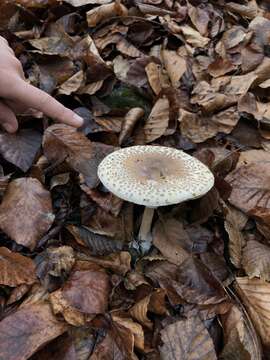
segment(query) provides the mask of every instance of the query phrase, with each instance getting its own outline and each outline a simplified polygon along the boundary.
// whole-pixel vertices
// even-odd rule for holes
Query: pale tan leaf
[[[217,358],[213,342],[205,326],[198,316],[178,321],[165,327],[161,332],[161,337],[163,344],[160,349],[161,359],[164,360],[173,360],[177,359],[186,360],[192,359],[193,360],[216,360]]]
[[[153,141],[157,139],[164,134],[168,126],[169,120],[169,103],[168,98],[164,97],[159,99],[158,99],[154,106],[153,107],[151,112],[148,118],[145,123],[144,128],[145,142],[148,143]]]
[[[143,55],[138,49],[124,38],[123,38],[118,42],[116,44],[116,48],[123,54],[133,58],[139,57]]]
[[[250,278],[258,277],[263,280],[270,281],[270,250],[269,246],[267,246],[255,240],[251,240],[247,242],[246,246],[243,251],[243,255],[242,264],[245,271]]]
[[[256,1],[254,0],[250,0],[245,4],[244,4],[233,2],[229,2],[225,4],[225,7],[229,10],[233,12],[235,12],[246,18],[251,19],[255,18],[257,14],[258,10],[258,6]]]
[[[162,74],[162,70],[160,65],[153,62],[151,62],[145,66],[145,71],[147,75],[148,81],[152,89],[157,96],[160,92],[162,88],[162,79],[161,81]]]
[[[138,121],[142,118],[144,114],[144,110],[142,108],[136,107],[137,108],[133,108],[130,110],[128,112],[125,116],[124,120],[122,123],[121,131],[119,137],[119,143],[120,145],[127,140],[132,133],[134,128]]]
[[[85,77],[85,75],[83,71],[81,70],[76,73],[70,78],[63,83],[62,83],[58,89],[58,94],[60,94],[69,95],[75,92],[81,87],[84,85]]]
[[[33,250],[35,247],[37,242],[50,228],[54,220],[54,216],[52,212],[52,206],[50,194],[42,185],[38,180],[31,178],[20,178],[12,181],[9,185],[0,208],[0,227],[7,235],[18,243],[27,247]]]
[[[197,47],[205,47],[209,43],[210,39],[206,37],[204,37],[197,31],[188,25],[183,25],[178,28],[182,31],[182,32],[185,39],[187,43],[191,45],[196,48]]]
[[[18,253],[11,252],[10,250],[4,247],[0,247],[0,284],[12,287],[17,286],[23,284],[33,284],[37,279],[35,273],[35,265],[33,261],[29,258]]]
[[[173,87],[177,88],[179,85],[179,81],[186,70],[187,69],[186,64],[186,60],[182,57],[177,54],[176,51],[168,50],[164,49],[161,53],[164,65],[167,71]]]
[[[104,20],[115,16],[123,16],[127,15],[128,11],[127,8],[118,1],[119,2],[115,2],[108,4],[102,5],[91,10],[86,13],[87,17],[87,22],[89,27],[94,27],[99,23]]]
[[[148,308],[148,307],[150,303],[151,295],[148,295],[141,300],[136,303],[129,311],[130,315],[140,323],[150,329],[152,329],[153,325],[152,323],[147,316]]]
[[[253,278],[255,279],[250,279],[247,277],[238,277],[236,280],[236,287],[240,297],[246,308],[257,331],[261,338],[264,345],[269,346],[270,344],[270,283],[267,282],[261,279]]]

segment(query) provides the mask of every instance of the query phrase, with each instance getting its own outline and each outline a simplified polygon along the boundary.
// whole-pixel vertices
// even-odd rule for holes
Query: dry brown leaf
[[[118,1],[108,4],[102,5],[91,10],[86,13],[87,17],[87,22],[89,27],[94,27],[99,23],[104,20],[115,16],[123,16],[127,15],[128,11],[127,8]]]
[[[5,159],[19,168],[25,172],[30,168],[34,160],[41,145],[41,134],[35,130],[25,129],[21,130],[15,134],[1,133],[0,136],[0,153]]]
[[[221,317],[222,324],[223,330],[224,328],[225,345],[219,358],[223,360],[246,359],[258,360],[262,359],[262,353],[260,341],[247,315],[236,306],[235,305],[231,307],[230,311]]]
[[[151,330],[153,326],[152,322],[151,322],[147,316],[148,308],[150,303],[151,297],[151,295],[149,295],[137,302],[136,303],[129,311],[130,315],[136,320],[144,326]]]
[[[198,316],[178,321],[165,327],[161,332],[161,339],[163,344],[160,348],[161,359],[164,360],[186,359],[201,360],[216,360],[217,358],[213,342],[205,326]]]
[[[270,248],[267,246],[255,240],[251,240],[247,242],[246,246],[243,251],[242,265],[247,275],[251,278],[257,277],[263,280],[270,281]]]
[[[62,0],[65,2],[75,7],[78,7],[90,4],[105,4],[111,2],[111,0]]]
[[[269,161],[265,162],[257,161],[239,167],[229,174],[225,179],[232,187],[232,191],[229,200],[231,204],[243,211],[246,212],[250,211],[257,207],[260,207],[264,209],[270,209],[270,204],[269,200],[270,194],[269,179],[270,165]]]
[[[154,106],[153,107],[151,112],[148,118],[145,123],[144,127],[145,143],[149,143],[157,139],[164,134],[168,126],[169,120],[169,100],[165,97],[158,99]]]
[[[153,231],[153,243],[159,250],[168,260],[174,264],[179,265],[189,256],[188,252],[181,246],[183,242],[182,238],[188,236],[185,232],[181,223],[173,219],[169,219],[166,221],[159,220],[155,225]]]
[[[50,247],[48,248],[36,258],[37,270],[37,274],[39,278],[43,279],[48,274],[56,277],[60,277],[64,275],[68,275],[72,268],[75,263],[75,257],[74,252],[72,247],[68,246],[61,246],[59,247]]]
[[[240,167],[245,165],[249,165],[252,163],[269,162],[270,160],[270,154],[268,151],[260,150],[248,150],[246,151],[242,151],[240,154],[237,164],[237,168],[241,168]]]
[[[196,7],[191,5],[192,4],[188,3],[188,14],[194,26],[195,26],[202,36],[207,36],[208,34],[209,25],[210,21],[210,15],[207,10],[207,8],[203,8],[199,6]]]
[[[33,261],[29,258],[18,253],[13,253],[8,249],[4,247],[0,247],[0,284],[8,286],[13,287],[24,284],[30,285],[37,281],[35,273],[35,265]]]
[[[31,285],[28,285],[22,284],[13,289],[9,298],[7,302],[7,305],[13,304],[13,303],[18,301],[21,300],[24,295],[28,292],[31,287]]]
[[[188,112],[182,109],[181,109],[179,118],[181,133],[186,137],[196,143],[200,143],[206,140],[215,136],[218,132],[222,132],[228,135],[238,123],[239,117],[235,107],[232,107],[228,109],[220,112],[210,117],[206,117],[202,115]]]
[[[69,302],[64,298],[61,290],[56,290],[50,294],[49,299],[51,303],[54,314],[62,314],[64,318],[67,323],[73,326],[81,326],[85,324],[86,320],[86,316],[78,310],[69,304]]]
[[[229,247],[230,259],[234,266],[241,269],[242,255],[242,250],[245,244],[245,240],[243,235],[241,231],[246,223],[248,219],[243,213],[236,209],[232,207],[226,207],[226,211],[224,227],[228,234],[229,238]]]
[[[153,62],[151,62],[145,66],[145,71],[147,75],[148,81],[153,91],[154,91],[155,95],[157,95],[161,92],[162,86],[162,70],[160,65]]]
[[[83,71],[81,70],[80,70],[71,77],[61,84],[59,88],[58,89],[58,94],[70,95],[71,94],[75,92],[84,85],[85,79],[85,75]]]
[[[52,314],[49,303],[41,302],[39,303],[33,304],[26,306],[20,308],[0,322],[0,358],[7,360],[25,360],[27,359],[38,350],[47,343],[65,332],[67,328],[66,324],[57,320]]]
[[[62,124],[55,124],[46,129],[43,140],[43,147],[45,156],[52,162],[60,163],[64,161],[70,165],[74,170],[79,172],[83,175],[88,186],[95,187],[99,182],[97,175],[97,167],[101,160],[110,152],[114,149],[112,146],[91,142],[86,136],[70,126]]]
[[[176,51],[168,50],[165,49],[161,51],[162,60],[167,71],[173,87],[177,88],[180,84],[179,85],[179,81],[184,73],[185,73],[187,69],[186,64],[186,60],[182,57],[177,54]]]
[[[81,184],[81,189],[95,202],[104,210],[107,212],[109,212],[113,215],[117,217],[119,214],[123,205],[123,200],[111,193],[102,193],[96,189],[91,189],[85,185]]]
[[[269,346],[270,344],[270,315],[269,317],[270,309],[270,284],[264,280],[255,278],[254,279],[250,279],[246,277],[237,277],[236,280],[236,284],[237,290],[241,299],[245,306],[258,333],[261,338],[264,345]]]
[[[103,85],[104,81],[102,80],[88,84],[84,86],[78,90],[78,94],[84,94],[93,95],[99,90],[100,90]]]
[[[133,58],[139,57],[143,55],[138,49],[124,38],[121,39],[121,40],[116,43],[116,48],[123,54]]]
[[[120,317],[119,315],[112,313],[112,318],[114,322],[128,329],[133,334],[134,338],[134,346],[143,351],[144,349],[144,333],[143,329],[141,325],[135,322],[130,318],[128,318]]]
[[[182,33],[187,43],[191,45],[196,48],[197,47],[201,48],[206,47],[210,40],[209,38],[205,37],[204,37],[197,31],[188,25],[183,25],[179,27],[179,29]]]
[[[122,325],[118,322],[112,322],[110,327],[105,336],[100,343],[96,345],[93,352],[91,356],[91,360],[109,359],[122,360],[128,360],[126,359],[134,360],[138,360],[137,356],[133,353],[135,339],[132,330]]]
[[[108,304],[108,298],[110,289],[109,278],[107,274],[103,271],[94,269],[88,270],[75,270],[70,276],[68,280],[65,284],[62,290],[63,299],[67,300],[69,305],[83,313],[90,314],[90,315],[103,313],[106,311]]]
[[[249,19],[252,19],[256,17],[258,10],[258,6],[256,1],[254,0],[250,0],[245,4],[237,3],[233,2],[229,2],[225,4],[226,8],[229,10]]]
[[[129,253],[125,251],[122,251],[122,252],[111,254],[107,256],[102,257],[86,256],[88,257],[83,256],[81,260],[85,260],[90,261],[99,265],[107,269],[111,270],[115,273],[120,275],[124,275],[129,271],[131,270],[131,257]]]
[[[52,212],[52,206],[50,194],[47,190],[46,191],[38,180],[31,178],[21,178],[12,181],[9,185],[2,202],[0,206],[0,227],[7,235],[18,243],[27,247],[33,250],[41,236],[47,232],[51,226],[54,220],[54,216]]]

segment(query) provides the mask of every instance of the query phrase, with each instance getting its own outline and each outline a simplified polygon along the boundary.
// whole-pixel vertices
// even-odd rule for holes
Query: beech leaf
[[[217,358],[213,342],[209,334],[202,321],[197,316],[178,321],[165,327],[161,332],[161,337],[163,344],[160,349],[161,359],[168,360],[180,359],[209,360],[215,360]]]
[[[21,178],[12,181],[9,185],[0,206],[0,227],[8,236],[19,244],[24,245],[32,250],[36,247],[37,242],[50,228],[54,220],[54,216],[52,212],[52,206],[50,194],[41,184],[38,180],[31,178]]]

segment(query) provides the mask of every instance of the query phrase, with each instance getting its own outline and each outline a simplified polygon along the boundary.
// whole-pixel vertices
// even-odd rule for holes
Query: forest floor
[[[84,118],[86,124],[78,130],[62,124],[54,124],[47,118],[35,119],[28,115],[19,115],[20,131],[14,135],[0,132],[1,173],[0,178],[1,205],[0,211],[0,360],[96,360],[157,359],[176,360],[250,360],[270,359],[270,56],[270,7],[268,1],[142,0],[0,0],[0,34],[6,38],[23,65],[27,80],[50,94]],[[137,145],[156,144],[183,150],[206,164],[215,176],[215,186],[202,198],[158,209],[153,220],[151,244],[142,244],[137,237],[144,207],[120,200],[103,187],[97,176],[97,167],[106,155],[119,148]]]

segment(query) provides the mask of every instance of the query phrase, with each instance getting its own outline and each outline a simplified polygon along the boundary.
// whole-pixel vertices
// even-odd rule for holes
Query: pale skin
[[[0,37],[0,124],[3,129],[10,133],[15,133],[18,129],[18,122],[15,114],[30,113],[42,113],[55,121],[67,124],[76,127],[80,127],[83,123],[83,119],[77,115],[72,111],[64,106],[54,98],[43,91],[31,85],[26,81],[21,63],[16,57],[13,51],[9,46],[8,42],[2,37]]]

